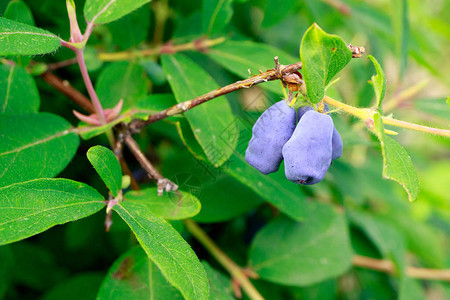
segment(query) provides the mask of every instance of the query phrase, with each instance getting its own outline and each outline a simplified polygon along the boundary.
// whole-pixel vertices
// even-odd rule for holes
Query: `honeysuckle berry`
[[[340,135],[336,128],[333,126],[332,148],[332,160],[334,160],[342,156],[343,150],[343,143]],[[298,119],[300,120],[304,114],[308,111],[313,110],[313,107],[309,106],[303,106],[298,109]],[[325,104],[324,112],[328,112],[329,110],[328,106]]]
[[[252,137],[248,145],[245,156],[246,161],[251,165],[257,169],[263,174],[268,174],[277,171],[283,158],[282,153],[282,148],[291,136],[294,131],[296,124],[296,110],[290,107],[286,104],[285,100],[281,100],[270,107],[260,116],[254,125],[252,131]]]
[[[302,116],[291,137],[282,148],[282,153],[284,160],[286,178],[296,183],[309,185],[318,183],[323,179],[331,163],[332,157],[332,141],[334,125],[330,116],[325,114],[319,113],[313,110],[308,110]]]

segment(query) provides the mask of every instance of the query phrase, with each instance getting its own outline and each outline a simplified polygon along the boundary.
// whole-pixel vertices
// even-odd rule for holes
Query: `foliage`
[[[450,47],[449,3],[443,0],[432,7],[418,0],[375,1],[233,1],[101,0],[33,1],[13,0],[0,2],[0,278],[0,298],[13,299],[93,299],[233,299],[241,294],[246,299],[423,299],[427,294],[442,299],[450,298],[449,277],[430,269],[449,269],[450,194],[448,182],[449,112],[449,61],[443,49]],[[286,180],[283,161],[269,155],[263,163],[273,163],[278,170],[265,176],[245,161],[245,152],[252,135],[252,127],[265,110],[281,100],[295,108],[307,106],[332,117],[329,130],[338,129],[344,146],[342,157],[322,164],[329,170],[320,184],[304,186]],[[319,156],[320,148],[301,154],[289,149],[290,161]],[[276,132],[283,121],[279,115],[263,127]],[[305,133],[312,140],[323,122]],[[431,274],[440,281],[423,282]]]

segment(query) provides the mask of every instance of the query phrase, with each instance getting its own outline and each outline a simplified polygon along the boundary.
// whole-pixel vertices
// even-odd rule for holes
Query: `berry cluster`
[[[247,147],[245,158],[248,163],[264,174],[268,174],[278,170],[281,162],[284,158],[286,178],[296,183],[309,185],[318,183],[323,179],[332,161],[342,155],[343,146],[341,138],[334,126],[332,119],[329,115],[317,112],[310,106],[301,107],[298,111],[290,107],[282,100],[269,107],[257,120],[252,130],[252,137]],[[328,107],[324,106],[327,112]]]

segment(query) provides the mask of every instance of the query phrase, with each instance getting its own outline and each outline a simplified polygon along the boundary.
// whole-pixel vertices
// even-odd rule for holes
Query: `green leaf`
[[[259,74],[259,70],[265,71],[274,67],[275,66],[274,57],[278,55],[280,63],[286,65],[298,62],[298,60],[285,52],[269,45],[246,41],[227,41],[210,49],[206,54],[224,68],[228,70],[232,73],[244,79],[248,78],[255,74]],[[281,95],[282,91],[279,82],[267,82],[259,86],[277,94]],[[248,73],[250,69],[251,74]]]
[[[153,187],[137,191],[129,191],[124,196],[125,200],[143,205],[151,212],[166,219],[176,220],[189,218],[198,214],[201,208],[201,205],[198,199],[192,194],[182,191],[166,193],[161,196],[157,196],[157,187]]]
[[[135,234],[138,241],[149,257],[159,268],[167,280],[181,292],[185,299],[196,299],[194,300],[208,299],[209,291],[208,283],[205,271],[191,248],[175,229],[162,218],[157,216],[150,211],[146,205],[138,202],[124,201],[115,206],[114,209],[130,227]]]
[[[446,120],[450,120],[450,98],[447,98],[447,104],[445,98],[439,98],[437,99],[422,99],[414,101],[414,107],[419,110],[432,115],[442,118]]]
[[[138,45],[145,40],[150,30],[149,31],[151,13],[149,5],[145,5],[125,16],[120,19],[108,24],[107,27],[109,29],[114,46],[121,50],[125,50]]]
[[[383,160],[383,177],[397,182],[405,189],[408,195],[409,201],[414,201],[417,197],[419,190],[419,184],[417,174],[411,158],[405,149],[393,139],[385,135],[382,121],[379,113],[375,113],[373,118],[375,123],[375,127],[376,133],[381,145]]]
[[[10,66],[8,65],[0,65],[0,114],[4,113],[9,114],[21,114],[34,112],[38,112],[40,101],[39,94],[34,80],[23,68],[17,65]]]
[[[66,179],[37,179],[0,188],[0,194],[2,197],[0,203],[0,245],[14,242],[35,235],[48,229],[54,226],[86,217],[95,213],[104,207],[103,197],[93,188],[85,184]]]
[[[132,300],[145,299],[163,300],[170,299],[183,299],[182,295],[164,278],[161,272],[155,264],[148,257],[141,247],[136,247],[128,251],[115,261],[113,265],[109,270],[102,284],[97,296],[97,300],[120,299],[128,299]]]
[[[55,35],[45,30],[32,26],[17,22],[1,17],[0,18],[0,43],[2,46],[0,49],[0,55],[32,55],[49,53],[54,51],[60,47],[60,39]]]
[[[303,222],[297,222],[283,216],[278,217],[261,230],[256,236],[253,242],[250,253],[250,265],[263,279],[286,285],[304,286],[319,282],[328,278],[332,278],[344,273],[351,267],[353,253],[351,248],[346,221],[343,215],[337,212],[330,206],[313,202],[307,205],[307,219]]]
[[[325,94],[325,88],[334,76],[349,63],[352,57],[352,52],[341,38],[335,35],[331,35],[324,32],[315,22],[306,32],[302,39],[300,50],[300,55],[302,63],[302,70],[303,78],[305,82],[307,90],[307,95],[310,101],[314,103],[321,101]]]
[[[381,113],[381,107],[382,101],[384,98],[386,90],[386,81],[384,73],[381,66],[376,59],[372,55],[368,55],[368,59],[370,59],[373,63],[374,64],[377,75],[373,75],[371,78],[371,82],[373,86],[375,92],[376,98],[377,103],[376,106]]]
[[[286,19],[287,14],[292,11],[295,7],[297,3],[295,1],[275,0],[267,0],[264,11],[264,17],[263,21],[261,25],[264,28],[268,28]],[[279,8],[282,7],[282,9]]]
[[[122,173],[120,165],[118,160],[112,151],[105,147],[101,146],[94,146],[89,149],[87,153],[87,157],[90,162],[93,166],[113,195],[116,198],[121,189]]]
[[[419,281],[416,280],[412,278],[403,275],[400,281],[399,294],[399,300],[420,300],[427,299],[425,292]]]
[[[38,178],[53,177],[63,170],[71,160],[75,153],[78,147],[79,139],[75,132],[71,131],[71,125],[65,120],[55,115],[47,113],[40,113],[36,114],[11,115],[5,115],[0,118],[0,138],[2,142],[0,144],[0,187],[14,183]]]
[[[378,249],[382,256],[388,259],[392,259],[396,265],[400,270],[404,270],[405,265],[404,258],[406,247],[405,241],[402,235],[394,228],[380,219],[372,216],[370,214],[354,211],[349,214],[349,219],[362,230],[375,245]]]
[[[78,274],[60,283],[53,287],[41,297],[38,299],[43,300],[59,300],[61,299],[68,300],[91,299],[95,299],[99,288],[103,280],[104,274],[99,272],[87,272]]]
[[[184,113],[197,140],[206,154],[210,162],[216,166],[222,165],[230,156],[236,145],[237,139],[233,136],[228,136],[229,131],[235,132],[234,117],[230,106],[225,97],[212,100]],[[178,103],[192,99],[219,87],[214,81],[212,77],[193,61],[184,55],[180,54],[162,56],[162,65]]]
[[[150,82],[142,66],[133,63],[125,62],[116,62],[109,65],[102,70],[96,83],[96,90],[99,98],[104,108],[113,108],[122,98],[124,102],[122,111],[124,111],[132,106],[135,101],[145,96],[147,92]]]
[[[27,5],[21,0],[14,0],[9,2],[8,6],[7,6],[3,16],[8,19],[34,26],[35,24],[33,16],[31,11]]]
[[[202,23],[203,33],[208,35],[212,35],[221,31],[230,21],[233,13],[232,4],[232,0],[203,0],[202,15]]]
[[[87,0],[84,7],[84,13],[86,20],[90,23],[101,24],[111,22],[120,18],[147,3],[151,0]]]
[[[239,136],[238,147],[229,160],[223,167],[223,170],[251,189],[262,198],[274,205],[284,213],[296,220],[302,220],[306,214],[306,198],[302,189],[296,184],[286,180],[283,163],[277,172],[268,175],[264,175],[246,162],[244,154],[252,133],[253,121],[246,120],[238,118],[236,123],[239,130]]]
[[[227,277],[221,273],[210,266],[206,261],[202,261],[202,264],[207,274],[209,282],[210,288],[210,293],[209,300],[231,300],[236,299],[232,295],[231,280]]]
[[[391,10],[391,19],[392,29],[394,33],[395,49],[396,54],[399,60],[399,69],[400,77],[403,77],[407,62],[408,54],[409,31],[408,10],[408,2],[405,0],[395,0],[391,2],[392,7]]]

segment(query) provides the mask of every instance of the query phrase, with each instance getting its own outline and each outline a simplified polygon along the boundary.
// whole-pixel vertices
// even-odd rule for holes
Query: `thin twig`
[[[388,260],[372,258],[358,255],[354,255],[352,261],[354,266],[365,268],[391,274],[395,273],[395,266],[392,261]],[[450,269],[437,269],[419,268],[411,266],[406,267],[406,275],[413,278],[428,280],[438,280],[450,282]]]
[[[195,50],[196,51],[204,51],[209,48],[216,45],[224,42],[226,38],[220,37],[222,38],[210,39],[201,38],[187,43],[176,45],[170,42],[165,44],[160,45],[150,48],[142,50],[138,50],[126,51],[110,53],[99,53],[98,58],[103,61],[131,60],[137,57],[141,57],[157,55],[166,54],[171,54],[183,51]]]
[[[261,74],[256,75],[250,78],[240,81],[231,84],[217,89],[195,98],[175,105],[157,113],[149,116],[149,117],[146,121],[137,119],[130,122],[129,127],[132,132],[139,132],[140,129],[150,124],[176,114],[184,112],[198,105],[223,95],[245,88],[249,88],[260,83],[280,79],[282,79],[284,75],[296,72],[301,69],[302,63],[298,63],[285,66],[280,65],[280,71],[278,72],[274,69],[269,70]]]
[[[162,195],[164,191],[178,191],[178,186],[174,183],[160,174],[158,170],[154,167],[146,157],[135,140],[132,137],[129,132],[125,131],[123,133],[123,140],[140,164],[144,169],[147,173],[149,177],[157,182],[158,191],[158,195]]]
[[[47,71],[41,74],[42,79],[59,91],[65,95],[75,103],[85,110],[90,113],[95,113],[94,109],[90,100],[77,90],[71,86],[69,82],[61,79],[57,76],[52,73]]]
[[[214,242],[201,228],[197,223],[192,220],[186,219],[184,223],[189,232],[208,250],[211,254],[231,275],[235,281],[239,283],[239,284],[247,294],[250,299],[256,300],[260,300],[264,299],[262,296],[250,281],[245,273],[244,269],[239,266],[220,249]]]
[[[53,71],[58,69],[61,68],[72,65],[77,63],[77,58],[75,57],[73,58],[61,61],[55,63],[51,63],[46,65],[46,70],[49,71]]]

